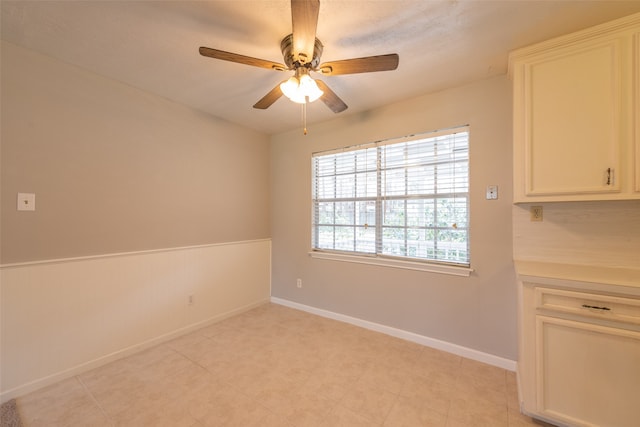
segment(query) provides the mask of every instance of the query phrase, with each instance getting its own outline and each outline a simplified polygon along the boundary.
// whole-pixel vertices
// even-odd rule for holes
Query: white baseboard
[[[516,372],[517,362],[515,361],[454,344],[444,341],[428,337],[380,324],[314,307],[272,296],[271,302],[317,315],[347,323],[392,336],[457,355],[504,369],[509,371]]]

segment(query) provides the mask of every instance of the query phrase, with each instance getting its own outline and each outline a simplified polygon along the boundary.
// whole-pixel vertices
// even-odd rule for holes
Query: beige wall
[[[269,237],[269,144],[268,137],[82,70],[4,42],[2,46],[2,241],[1,264],[9,263],[256,239]],[[16,212],[17,192],[36,193],[36,210],[32,212]]]
[[[512,360],[516,359],[516,284],[512,258],[511,84],[504,76],[413,99],[361,114],[345,116],[326,123],[310,126],[307,137],[298,130],[272,137],[271,156],[271,208],[273,249],[272,296],[384,325]],[[469,278],[310,258],[311,178],[310,161],[312,152],[466,124],[470,124],[471,170],[471,262],[474,271]],[[486,185],[499,185],[499,200],[485,200]],[[296,278],[302,278],[303,288],[296,288]]]

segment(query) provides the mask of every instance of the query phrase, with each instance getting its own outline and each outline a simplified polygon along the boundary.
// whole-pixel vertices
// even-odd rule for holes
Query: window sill
[[[345,262],[349,262],[396,268],[413,270],[437,273],[451,275],[469,277],[473,270],[471,267],[445,265],[408,261],[394,259],[345,254],[341,253],[335,253],[316,251],[312,251],[308,253],[313,258]]]

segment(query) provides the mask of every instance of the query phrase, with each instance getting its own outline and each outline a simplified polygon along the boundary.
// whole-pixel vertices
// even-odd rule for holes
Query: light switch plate
[[[17,193],[17,211],[35,211],[35,193]]]
[[[486,189],[486,199],[489,200],[493,200],[498,199],[498,186],[496,185],[488,185]]]

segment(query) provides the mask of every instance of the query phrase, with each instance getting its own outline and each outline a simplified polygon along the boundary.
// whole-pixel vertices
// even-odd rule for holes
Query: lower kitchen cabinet
[[[518,375],[521,404],[523,412],[533,417],[559,425],[573,426],[636,427],[640,425],[640,288],[629,281],[623,285],[561,278],[541,277],[520,274],[521,299],[520,304],[520,339]]]

